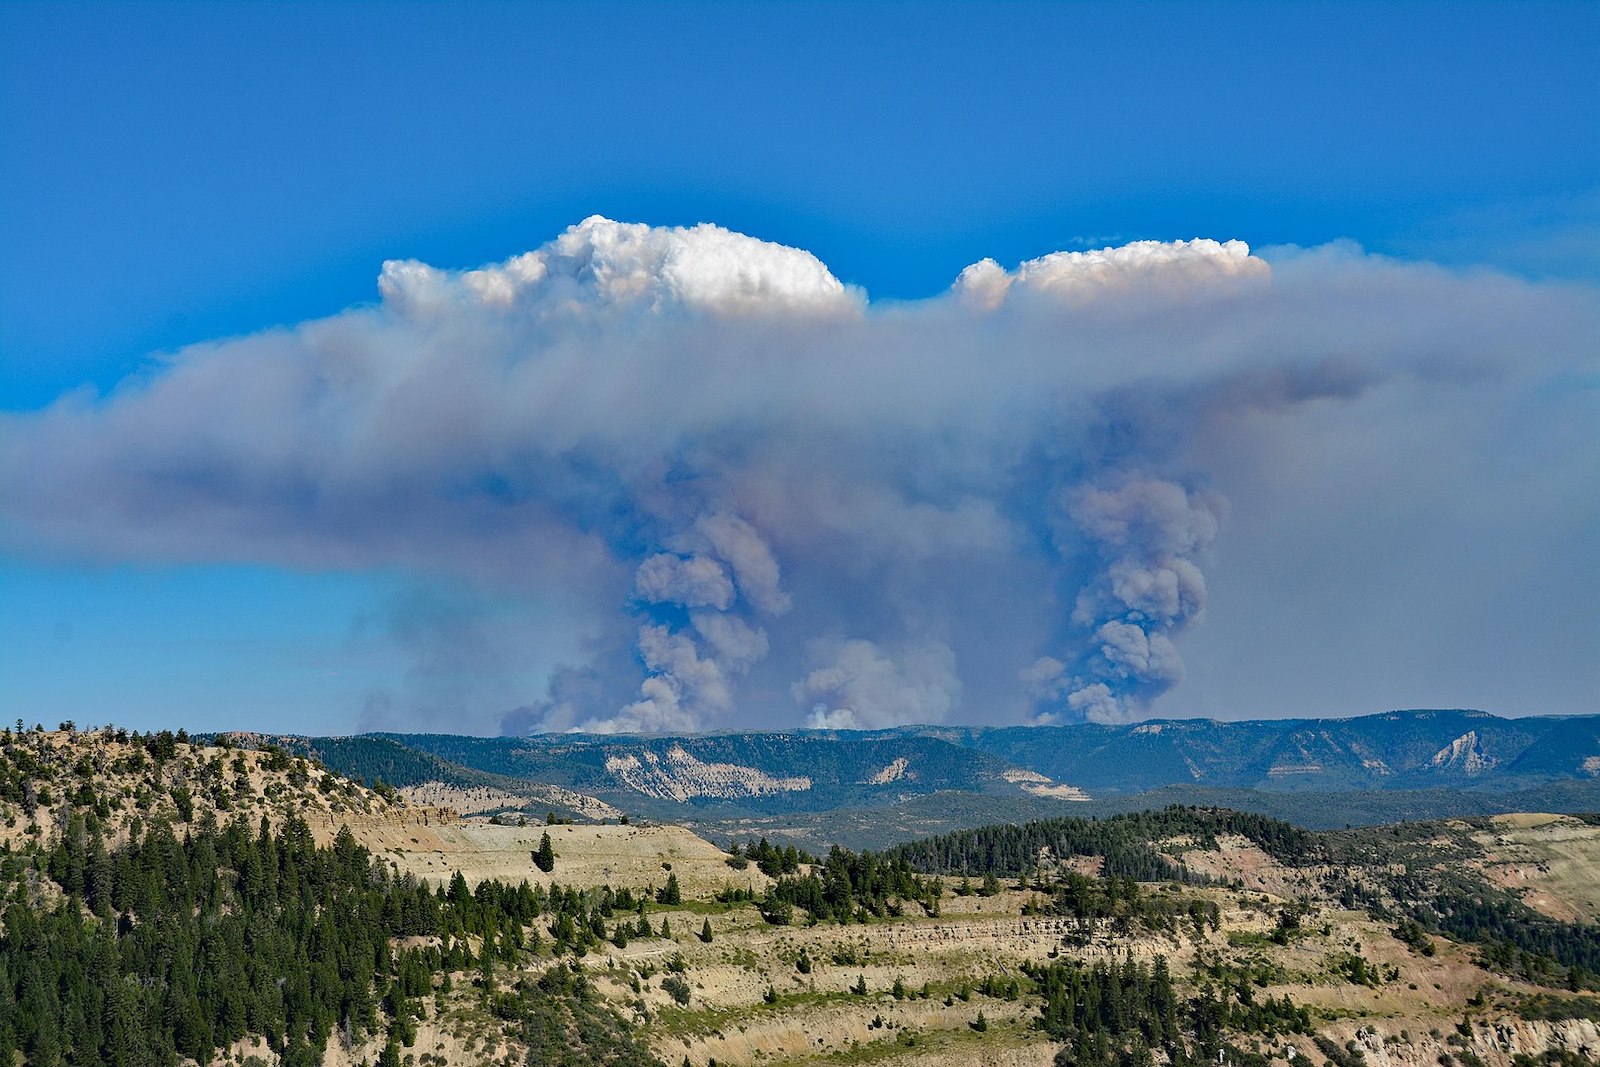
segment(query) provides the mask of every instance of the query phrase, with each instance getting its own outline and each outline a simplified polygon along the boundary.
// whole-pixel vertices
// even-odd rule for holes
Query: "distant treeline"
[[[460,785],[453,778],[460,771],[431,754],[419,751],[385,738],[366,736],[321,738],[312,741],[296,738],[281,739],[281,747],[315,760],[339,774],[372,787],[381,782],[394,787],[402,787],[437,780]]]
[[[1101,874],[1144,881],[1193,880],[1188,870],[1155,850],[1156,842],[1187,836],[1200,848],[1216,848],[1217,834],[1240,834],[1286,864],[1310,863],[1322,850],[1314,834],[1288,823],[1264,816],[1222,809],[1170,806],[1160,810],[1116,815],[1104,819],[1069,817],[959,831],[889,848],[884,855],[906,861],[914,869],[923,873],[1021,875],[1038,867],[1042,853],[1061,859],[1078,855],[1102,858]]]
[[[1315,837],[1287,823],[1237,812],[1172,807],[1163,811],[1119,816],[1104,820],[1069,818],[1014,825],[996,825],[897,846],[883,852],[854,852],[834,845],[824,861],[762,840],[744,850],[733,847],[730,863],[754,858],[776,881],[759,903],[769,922],[788,923],[797,907],[816,920],[859,921],[900,915],[906,902],[915,902],[928,914],[937,916],[945,886],[939,875],[961,875],[957,894],[971,893],[970,876],[982,875],[981,896],[999,892],[998,875],[1023,878],[1033,872],[1037,891],[1049,894],[1042,907],[1051,914],[1075,917],[1090,925],[1104,919],[1116,920],[1121,929],[1131,922],[1153,929],[1175,931],[1181,919],[1215,927],[1218,920],[1216,904],[1141,891],[1139,881],[1200,881],[1154,849],[1157,841],[1188,835],[1197,846],[1216,848],[1216,834],[1241,834],[1287,860],[1318,854]],[[1105,859],[1100,877],[1091,879],[1068,871],[1051,881],[1041,879],[1040,854],[1045,850],[1060,859],[1087,854]],[[730,902],[753,894],[731,890],[723,896]]]

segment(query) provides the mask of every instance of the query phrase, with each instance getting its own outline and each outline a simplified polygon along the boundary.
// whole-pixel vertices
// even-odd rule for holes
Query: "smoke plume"
[[[532,252],[474,271],[447,271],[410,261],[384,264],[377,303],[299,326],[185,348],[104,398],[71,394],[45,410],[0,416],[0,535],[9,551],[162,563],[260,563],[295,569],[395,570],[515,599],[573,635],[560,659],[520,649],[549,678],[544,692],[427,698],[433,722],[501,720],[507,730],[686,731],[739,725],[865,727],[938,720],[1056,721],[1137,717],[1186,677],[1180,649],[1207,612],[1208,575],[1240,520],[1247,534],[1279,506],[1385,523],[1382,465],[1338,463],[1326,429],[1344,419],[1352,441],[1395,445],[1396,467],[1460,476],[1454,450],[1477,432],[1505,445],[1500,462],[1472,473],[1474,500],[1489,500],[1534,469],[1576,470],[1573,455],[1515,435],[1490,413],[1517,411],[1574,441],[1591,441],[1593,340],[1600,332],[1590,290],[1386,261],[1343,246],[1256,256],[1241,242],[1184,241],[1044,256],[1009,270],[988,259],[962,270],[949,292],[918,302],[875,305],[809,254],[712,227],[652,228],[593,217]],[[520,655],[474,619],[392,627],[421,663],[502,662]],[[1267,501],[1258,485],[1315,448],[1321,480]],[[1417,404],[1465,419],[1414,439]],[[1537,530],[1549,517],[1528,513],[1515,528]],[[1593,512],[1592,484],[1576,504]]]

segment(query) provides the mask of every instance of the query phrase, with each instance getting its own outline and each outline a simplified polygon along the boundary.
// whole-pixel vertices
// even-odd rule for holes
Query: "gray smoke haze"
[[[875,306],[811,256],[705,225],[682,230],[619,224],[593,217],[530,254],[466,273],[390,262],[379,279],[380,303],[291,328],[186,348],[106,397],[72,395],[41,411],[0,416],[0,496],[6,549],[87,559],[195,563],[253,562],[298,569],[387,569],[523,602],[572,636],[543,693],[509,692],[495,680],[548,650],[520,649],[461,603],[396,606],[386,627],[413,658],[422,695],[373,694],[367,724],[388,721],[398,700],[432,726],[499,720],[509,730],[689,731],[730,726],[874,727],[927,720],[1059,721],[1139,717],[1171,691],[1184,693],[1186,633],[1205,631],[1209,575],[1237,526],[1282,585],[1251,590],[1260,617],[1336,575],[1358,590],[1381,570],[1384,543],[1452,545],[1461,555],[1545,573],[1577,527],[1593,530],[1596,337],[1600,335],[1594,290],[1488,274],[1454,273],[1336,247],[1276,250],[1271,266],[1238,242],[1142,242],[1092,253],[1058,253],[1007,270],[986,259],[961,273],[948,294]],[[1495,541],[1475,557],[1450,538],[1437,539],[1396,488],[1431,472],[1456,484],[1441,496],[1441,519],[1476,513]],[[1546,625],[1592,632],[1593,561],[1571,560],[1578,595],[1555,605]],[[1332,547],[1301,586],[1275,568],[1311,539]],[[1283,514],[1318,516],[1315,531],[1262,539]],[[1230,589],[1252,588],[1248,567],[1229,564]],[[1346,526],[1367,530],[1345,548],[1329,532]],[[1511,653],[1540,634],[1497,636]],[[1498,635],[1492,611],[1475,634]]]

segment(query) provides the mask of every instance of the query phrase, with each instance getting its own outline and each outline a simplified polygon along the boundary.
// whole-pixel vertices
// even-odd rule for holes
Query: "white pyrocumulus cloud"
[[[1197,240],[1172,242],[1138,241],[1120,247],[1078,252],[1058,252],[1023,263],[1013,272],[1008,272],[992,259],[985,259],[961,271],[953,290],[967,305],[991,312],[1008,301],[1039,296],[1055,301],[1083,302],[1118,293],[1142,293],[1185,294],[1221,284],[1266,283],[1271,276],[1266,262],[1251,255],[1248,245],[1240,241]]]
[[[542,314],[605,315],[626,308],[689,307],[722,314],[789,312],[804,314],[850,314],[861,310],[862,299],[837,280],[815,256],[801,250],[770,244],[705,223],[688,229],[661,229],[591,217],[539,250],[512,258],[500,265],[459,273],[438,270],[413,260],[386,262],[378,286],[386,304],[413,320],[449,319],[464,306],[522,308]]]
[[[521,694],[506,729],[687,730],[734,725],[882,726],[921,720],[1122,719],[1200,687],[1179,655],[1200,632],[1251,632],[1247,619],[1299,618],[1293,560],[1313,586],[1298,546],[1315,542],[1341,590],[1386,592],[1367,578],[1439,544],[1411,595],[1443,594],[1467,572],[1510,602],[1518,580],[1545,591],[1541,623],[1458,612],[1433,628],[1439,645],[1494,649],[1535,666],[1540,693],[1580,694],[1588,676],[1541,651],[1593,634],[1594,567],[1561,582],[1562,551],[1594,524],[1594,342],[1600,331],[1594,289],[1382,260],[1345,245],[1259,257],[1238,241],[1143,242],[1092,252],[1054,253],[1009,269],[984,259],[930,300],[875,306],[809,254],[706,225],[655,229],[592,217],[535,251],[475,271],[446,271],[411,261],[384,264],[378,304],[286,329],[186,348],[103,399],[71,394],[45,410],[0,415],[0,537],[8,551],[70,558],[396,570],[524,601],[574,635],[545,692]],[[427,626],[391,626],[421,663],[448,663],[452,680],[516,657],[484,621],[432,612]],[[428,715],[501,715],[510,697],[434,687]],[[1406,510],[1430,477],[1450,486],[1426,518]],[[1264,538],[1288,514],[1307,518],[1289,537]],[[1198,672],[1214,690],[1222,657],[1213,653]],[[1251,545],[1250,567],[1228,558],[1231,543]],[[1296,678],[1277,676],[1286,712]],[[1442,522],[1484,537],[1435,535]]]

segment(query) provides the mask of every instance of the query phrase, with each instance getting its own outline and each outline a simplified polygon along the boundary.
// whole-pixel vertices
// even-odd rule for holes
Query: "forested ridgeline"
[[[765,838],[748,846],[733,845],[728,863],[736,868],[752,860],[777,880],[759,903],[769,922],[788,923],[798,907],[815,920],[856,921],[900,916],[906,903],[915,902],[930,916],[938,915],[944,892],[990,896],[1000,891],[999,876],[1015,878],[1038,894],[1026,910],[1078,919],[1088,924],[1111,919],[1124,932],[1135,925],[1148,930],[1175,933],[1184,921],[1214,929],[1218,921],[1217,904],[1185,895],[1147,891],[1140,882],[1205,882],[1156,849],[1164,842],[1185,838],[1191,848],[1216,849],[1218,835],[1241,835],[1289,864],[1324,859],[1326,851],[1313,834],[1287,823],[1248,813],[1175,806],[1160,810],[1103,818],[1065,818],[977,828],[896,846],[881,852],[853,852],[835,845],[824,860],[769,844]],[[1099,876],[1089,877],[1069,869],[1047,871],[1049,860],[1068,861],[1082,855],[1102,858]],[[960,881],[947,884],[944,878],[960,875]]]
[[[392,738],[376,735],[313,738],[277,736],[268,739],[271,745],[320,763],[340,775],[374,788],[385,787],[402,788],[434,782],[462,789],[491,789],[514,793],[529,788],[529,779],[482,771],[464,766],[429,752],[408,746]]]
[[[1170,806],[1159,810],[1115,815],[1104,819],[1068,817],[964,830],[892,847],[884,852],[887,857],[905,860],[912,868],[923,873],[1019,875],[1036,868],[1043,853],[1060,860],[1083,855],[1102,859],[1101,874],[1145,881],[1191,879],[1186,870],[1156,850],[1158,843],[1176,838],[1189,838],[1197,848],[1216,849],[1218,835],[1242,835],[1285,864],[1298,865],[1319,860],[1324,852],[1315,835],[1291,824],[1264,816],[1222,809]]]
[[[1481,851],[1460,828],[1429,822],[1351,831],[1314,833],[1269,817],[1221,809],[1172,806],[1154,811],[1117,815],[1102,819],[1073,817],[960,831],[890,848],[883,857],[903,861],[917,872],[972,875],[1021,875],[1038,868],[1041,858],[1101,857],[1100,880],[1059,879],[1052,888],[1055,913],[1085,916],[1100,912],[1118,891],[1126,898],[1116,912],[1147,924],[1166,921],[1161,913],[1143,914],[1150,908],[1165,909],[1169,902],[1125,888],[1138,881],[1203,881],[1156,849],[1162,841],[1187,840],[1193,848],[1216,848],[1218,835],[1242,835],[1286,867],[1324,866],[1324,887],[1347,906],[1362,908],[1383,919],[1406,918],[1425,930],[1481,946],[1481,961],[1496,971],[1540,983],[1583,989],[1600,987],[1600,929],[1591,924],[1562,922],[1536,912],[1515,895],[1489,884],[1464,862]],[[1468,831],[1493,828],[1486,819],[1468,822]]]
[[[484,784],[480,776],[431,754],[413,749],[387,738],[364,735],[312,739],[284,736],[267,739],[271,745],[321,763],[345,777],[371,785],[381,782],[393,787],[402,787],[432,781],[443,781],[449,784],[472,785]]]
[[[717,896],[725,903],[754,901],[769,924],[786,925],[795,920],[795,909],[803,910],[808,921],[864,922],[900,917],[912,902],[929,918],[941,915],[941,898],[949,891],[958,896],[994,896],[1003,889],[993,870],[988,870],[976,885],[967,875],[950,885],[939,875],[923,875],[901,854],[856,853],[835,845],[821,861],[791,848],[780,850],[763,840],[744,849],[734,846],[728,862],[736,867],[754,857],[775,881],[759,899],[749,890],[727,889]],[[1128,934],[1133,928],[1175,934],[1186,920],[1199,929],[1217,929],[1220,910],[1215,902],[1172,891],[1172,887],[1151,890],[1125,875],[1091,877],[1069,870],[1048,877],[1036,866],[1032,882],[1018,883],[1034,894],[1022,913],[1077,918],[1085,941],[1102,921],[1109,920],[1115,933]]]
[[[512,965],[552,950],[579,954],[609,932],[602,914],[636,902],[623,894],[483,882],[471,893],[460,877],[438,890],[385,867],[343,830],[330,847],[317,847],[305,822],[291,818],[276,832],[264,818],[254,831],[241,819],[219,828],[208,816],[180,838],[164,820],[134,828],[123,846],[108,850],[94,812],[74,814],[54,848],[0,851],[5,900],[0,948],[0,1064],[21,1052],[28,1065],[167,1065],[184,1056],[203,1062],[248,1035],[260,1035],[286,1067],[320,1063],[329,1039],[357,1046],[371,1035],[383,1040],[379,1064],[397,1063],[431,997],[436,1012],[458,980],[486,1013],[536,1051],[535,1063],[654,1063],[591,992],[581,974],[558,962],[539,979],[509,980]],[[557,943],[544,948],[536,919],[548,919]]]

